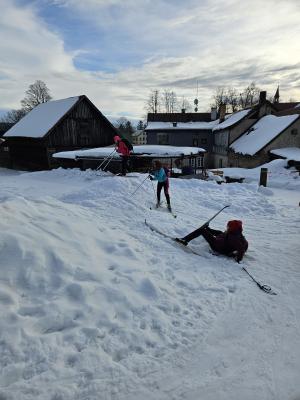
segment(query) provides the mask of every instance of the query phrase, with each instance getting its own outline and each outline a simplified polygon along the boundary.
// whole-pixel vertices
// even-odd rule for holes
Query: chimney
[[[266,102],[266,98],[267,92],[265,91],[261,91],[260,93],[259,100],[259,104],[262,104]]]
[[[177,122],[173,122],[173,127],[177,127]]]
[[[219,114],[220,114],[219,117],[219,123],[223,122],[225,120],[226,108],[226,104],[222,104],[220,105]]]
[[[186,109],[185,111],[185,108],[182,108],[181,112],[184,113],[185,113]]]
[[[217,119],[217,108],[213,107],[211,109],[211,121],[213,121]]]

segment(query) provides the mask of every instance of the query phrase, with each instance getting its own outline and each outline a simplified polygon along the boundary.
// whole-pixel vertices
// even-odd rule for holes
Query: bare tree
[[[26,115],[26,111],[23,109],[16,109],[18,110],[13,110],[9,111],[1,118],[1,122],[11,123],[15,124],[16,123],[20,120]]]
[[[41,80],[37,80],[37,81],[29,86],[29,88],[26,92],[25,91],[26,95],[22,101],[21,99],[21,104],[23,109],[27,112],[31,111],[33,108],[42,103],[48,102],[52,98],[50,95],[49,90],[45,83]]]
[[[228,102],[227,89],[224,87],[218,87],[216,90],[214,95],[213,96],[213,103],[210,105],[218,110],[219,110],[220,106],[220,105],[229,103]]]
[[[229,88],[228,87],[226,96],[227,104],[228,105],[232,112],[234,112],[238,111],[239,107],[239,96],[237,90],[234,88]]]
[[[241,94],[240,92],[240,98],[239,105],[240,103],[240,108],[244,109],[245,108],[253,105],[258,102],[260,89],[256,86],[254,82],[247,86]]]
[[[172,113],[176,112],[177,102],[177,98],[176,93],[170,90],[166,89],[163,94],[162,98],[162,102],[164,105],[166,114],[167,113]]]
[[[153,90],[152,90],[147,101],[146,100],[145,108],[147,112],[152,113],[156,113],[159,111],[160,107],[160,99],[159,90],[155,90],[157,89]]]

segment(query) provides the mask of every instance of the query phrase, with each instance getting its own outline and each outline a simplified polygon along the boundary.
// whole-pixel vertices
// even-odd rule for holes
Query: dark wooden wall
[[[116,132],[104,116],[103,118],[100,113],[95,110],[86,99],[82,99],[74,108],[55,128],[45,139],[46,145],[47,147],[64,149],[65,148],[80,148],[84,147],[89,148],[107,146],[113,143],[113,137],[116,133]]]
[[[9,149],[9,157],[12,168],[34,170],[54,168],[61,165],[58,160],[53,158],[52,154],[62,151],[69,151],[84,148],[90,148],[107,146],[112,144],[114,135],[116,135],[116,130],[109,122],[85,96],[82,96],[71,111],[65,115],[59,123],[43,138],[29,138],[15,137],[7,138],[5,142]]]

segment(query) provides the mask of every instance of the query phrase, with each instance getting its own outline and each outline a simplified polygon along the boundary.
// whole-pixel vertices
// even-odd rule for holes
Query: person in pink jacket
[[[114,135],[115,148],[117,152],[121,155],[122,159],[122,170],[121,174],[124,176],[126,175],[126,171],[128,171],[128,162],[130,155],[130,151],[126,145],[122,140],[120,136],[116,135],[115,137]]]

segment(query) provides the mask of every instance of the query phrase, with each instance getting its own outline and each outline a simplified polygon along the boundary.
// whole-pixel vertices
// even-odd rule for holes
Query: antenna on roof
[[[197,81],[197,85],[196,98],[194,99],[194,103],[195,107],[194,110],[196,113],[198,110],[198,79]]]

